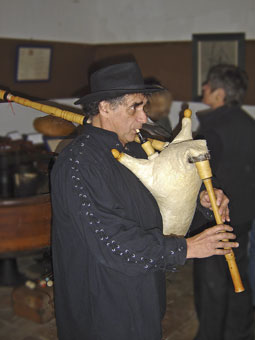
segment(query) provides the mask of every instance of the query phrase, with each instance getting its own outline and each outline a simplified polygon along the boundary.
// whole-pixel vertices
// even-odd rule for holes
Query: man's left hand
[[[223,223],[227,221],[228,222],[230,222],[229,211],[228,205],[229,201],[228,197],[227,197],[221,189],[215,189],[214,187],[214,190],[216,198],[216,203],[219,209],[219,213],[221,216]],[[206,190],[203,190],[200,194],[200,202],[203,207],[208,208],[211,210],[212,210],[211,204],[210,201],[209,196]]]

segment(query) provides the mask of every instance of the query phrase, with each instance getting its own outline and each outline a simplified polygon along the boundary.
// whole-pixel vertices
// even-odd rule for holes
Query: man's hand
[[[224,248],[235,248],[239,246],[238,242],[228,241],[221,241],[224,239],[234,240],[236,237],[234,234],[229,232],[233,231],[233,228],[230,226],[222,224],[223,225],[218,225],[207,229],[200,233],[190,238],[187,238],[187,258],[203,258],[208,257],[214,255],[225,255],[230,253],[231,249],[221,249]]]
[[[229,201],[228,197],[227,197],[221,189],[215,189],[214,187],[214,190],[216,198],[216,202],[219,209],[219,213],[221,216],[223,222],[230,222],[229,211],[228,205]],[[210,201],[209,196],[206,190],[205,190],[200,193],[200,202],[203,207],[208,208],[211,210],[213,210],[212,209]]]

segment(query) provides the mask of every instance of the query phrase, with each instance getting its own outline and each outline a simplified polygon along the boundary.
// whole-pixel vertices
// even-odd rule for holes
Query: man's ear
[[[109,116],[110,108],[110,103],[106,101],[101,101],[99,104],[99,113],[106,118]]]
[[[225,98],[226,94],[224,89],[222,88],[218,88],[216,91],[215,89],[216,93],[216,99],[218,104],[220,105],[224,105],[225,101]]]

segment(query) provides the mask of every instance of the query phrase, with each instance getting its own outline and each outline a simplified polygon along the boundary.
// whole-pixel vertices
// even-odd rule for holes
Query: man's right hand
[[[236,238],[236,237],[233,233],[229,233],[234,229],[230,226],[226,225],[222,224],[223,225],[218,225],[207,229],[202,232],[201,233],[187,239],[187,258],[203,258],[208,257],[214,255],[225,255],[230,253],[230,249],[222,249],[225,248],[236,248],[240,245],[236,242],[230,241],[222,241],[225,239],[232,240]]]

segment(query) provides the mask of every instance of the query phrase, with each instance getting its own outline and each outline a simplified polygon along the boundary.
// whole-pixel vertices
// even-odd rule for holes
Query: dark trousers
[[[246,291],[239,293],[235,293],[232,282],[227,263],[224,256],[215,256],[204,259],[194,259],[194,287],[195,305],[199,322],[198,333],[194,340],[253,340],[253,315],[251,291],[248,278],[248,257],[247,252],[248,234],[248,225],[238,226],[238,230],[247,230],[242,235],[238,236],[239,248],[234,249],[236,260],[243,283]]]

